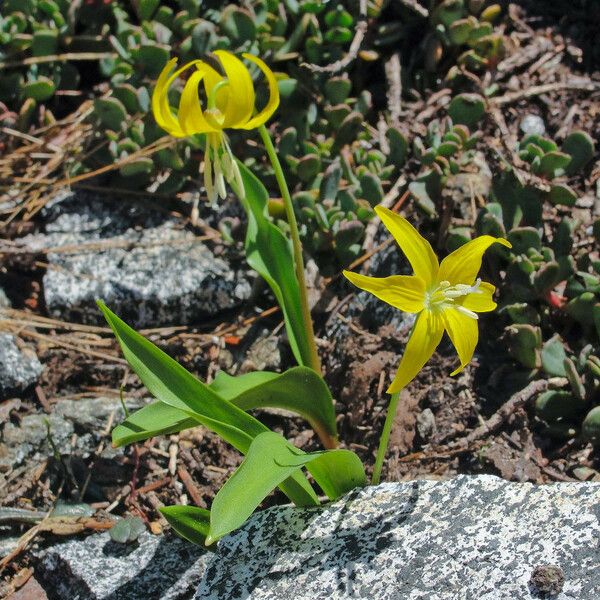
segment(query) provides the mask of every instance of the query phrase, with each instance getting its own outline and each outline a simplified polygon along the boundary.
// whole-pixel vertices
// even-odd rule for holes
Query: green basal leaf
[[[159,508],[160,512],[166,519],[178,535],[193,543],[204,546],[209,532],[210,524],[210,511],[198,507],[192,506],[175,505]]]
[[[266,432],[255,438],[246,457],[240,466],[215,496],[211,509],[209,534],[205,543],[210,544],[242,525],[263,500],[279,483],[306,466],[315,479],[328,494],[331,500],[359,486],[367,485],[363,465],[353,452],[346,450],[333,450],[308,454],[295,447],[281,436],[273,432]]]
[[[308,470],[330,500],[335,500],[355,488],[365,486],[367,482],[363,464],[360,459],[353,451],[342,449],[324,451],[306,466]]]
[[[305,418],[322,439],[329,439],[333,442],[336,438],[336,424],[332,398],[329,389],[321,377],[308,367],[295,367],[282,374],[267,372],[255,372],[233,377],[223,372],[218,373],[215,379],[208,387],[220,397],[245,411],[257,408],[272,407],[289,410]],[[113,430],[113,443],[118,446],[149,438],[158,435],[166,435],[198,425],[198,421],[189,417],[186,412],[159,401],[144,407],[133,414]]]
[[[199,425],[198,421],[189,417],[187,413],[161,402],[157,401],[145,406],[128,417],[125,421],[114,428],[112,432],[113,445],[117,447],[160,435],[166,435],[184,430]]]
[[[300,365],[308,366],[311,362],[310,344],[307,333],[304,328],[301,310],[301,298],[299,285],[295,274],[293,254],[290,243],[280,229],[270,221],[268,214],[268,193],[262,184],[242,163],[238,162],[244,185],[246,197],[242,202],[249,218],[245,244],[247,263],[262,276],[271,288],[283,312],[286,329],[293,354]]]
[[[220,397],[206,385],[196,378],[178,363],[126,324],[107,308],[102,302],[97,302],[119,342],[126,359],[148,389],[158,400],[182,412],[216,433],[245,455],[253,439],[261,433],[270,431],[262,423],[236,406]],[[281,489],[296,505],[315,505],[319,503],[313,489],[304,477],[295,477],[282,483]]]
[[[255,372],[236,377],[220,372],[216,377],[210,387],[222,397],[230,401],[236,406],[246,411],[257,408],[270,407],[285,409],[298,414],[307,420],[321,439],[330,439],[334,441],[337,435],[335,415],[331,393],[323,379],[309,367],[295,367],[282,374],[263,372]]]

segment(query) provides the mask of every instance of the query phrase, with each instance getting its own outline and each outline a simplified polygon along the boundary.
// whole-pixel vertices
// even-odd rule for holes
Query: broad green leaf
[[[210,511],[194,506],[175,505],[159,508],[161,513],[177,533],[186,540],[204,547],[206,539],[208,535],[210,524]]]
[[[262,184],[242,163],[238,163],[244,184],[246,197],[242,202],[247,213],[248,223],[245,245],[248,264],[262,276],[271,288],[283,313],[287,333],[293,353],[298,363],[305,366],[310,365],[311,355],[308,335],[304,328],[301,310],[301,300],[299,284],[295,274],[293,254],[290,243],[280,229],[270,221],[267,208],[268,200],[268,193]]]
[[[115,447],[121,446],[159,435],[166,435],[184,430],[199,425],[198,421],[189,417],[187,413],[162,402],[158,401],[145,406],[129,416],[125,421],[114,428],[112,432],[112,440]]]
[[[270,407],[282,408],[296,413],[305,418],[322,439],[329,439],[334,443],[336,436],[335,414],[331,394],[322,378],[308,367],[295,367],[282,374],[267,372],[255,372],[233,377],[221,371],[208,387],[215,392],[223,399],[246,411],[257,408]],[[199,423],[185,412],[159,401],[144,407],[133,414],[113,430],[113,443],[118,446],[155,436],[168,434],[195,426]]]
[[[205,543],[210,544],[243,524],[262,501],[279,483],[306,466],[321,486],[330,491],[332,500],[356,487],[366,485],[366,479],[363,467],[359,459],[353,452],[346,450],[333,450],[308,454],[295,447],[281,436],[271,431],[258,435],[254,440],[246,457],[240,466],[215,496],[211,509],[209,534]]]
[[[323,452],[307,465],[308,470],[330,500],[335,500],[355,488],[365,486],[367,482],[363,464],[358,456],[352,451],[340,449]]]
[[[323,379],[310,368],[301,366],[290,369],[282,374],[263,372],[256,372],[236,377],[220,372],[216,377],[210,387],[221,396],[244,410],[266,407],[274,407],[289,410],[304,417],[323,440],[329,438],[333,443],[337,435],[333,400],[329,389]]]
[[[221,398],[206,385],[196,378],[178,363],[126,324],[107,308],[102,302],[97,302],[121,346],[124,356],[149,391],[160,401],[183,412],[220,436],[243,454],[247,452],[253,439],[261,433],[270,431],[262,423],[231,403]],[[314,505],[319,503],[314,491],[304,477],[295,477],[282,484],[281,489],[297,505]]]

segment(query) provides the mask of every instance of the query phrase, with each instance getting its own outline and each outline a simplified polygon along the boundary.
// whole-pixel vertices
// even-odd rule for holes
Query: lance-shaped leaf
[[[242,163],[238,163],[245,190],[245,198],[242,202],[247,213],[248,223],[245,244],[247,263],[264,278],[273,292],[283,313],[287,333],[294,356],[300,365],[308,366],[312,363],[309,339],[304,327],[301,309],[301,297],[300,288],[295,273],[293,253],[289,242],[281,230],[270,221],[267,208],[268,202],[268,193],[262,184]]]
[[[112,441],[114,446],[118,447],[160,435],[167,435],[200,425],[197,420],[189,417],[187,413],[164,403],[160,401],[156,401],[140,409],[126,418],[124,422],[116,426],[112,432]]]
[[[221,371],[209,386],[221,398],[246,411],[256,408],[272,407],[285,409],[296,413],[304,417],[323,440],[329,440],[329,447],[336,447],[336,431],[335,414],[331,394],[323,379],[309,367],[295,367],[282,374],[267,372],[255,372],[233,377]],[[198,425],[197,421],[189,417],[185,412],[160,402],[155,402],[138,410],[113,430],[113,443],[118,446],[158,435],[176,432]]]
[[[210,544],[243,524],[262,501],[279,483],[306,466],[322,488],[330,491],[332,500],[356,487],[367,485],[363,466],[356,454],[347,450],[332,450],[307,454],[295,447],[281,436],[271,431],[258,435],[254,440],[246,457],[240,466],[215,496],[211,509],[209,534],[205,543]]]
[[[102,303],[98,304],[121,346],[124,356],[146,387],[158,400],[182,412],[216,433],[245,455],[256,435],[270,430],[259,421],[231,403],[223,399],[174,360],[126,324]],[[314,491],[306,479],[296,475],[281,484],[281,490],[297,505],[314,505],[319,503]]]
[[[194,506],[175,505],[160,508],[159,510],[176,532],[178,534],[185,539],[195,544],[205,546],[206,538],[208,536],[210,524],[210,511]]]
[[[235,405],[245,410],[266,407],[273,407],[289,410],[304,417],[322,440],[329,441],[328,447],[335,448],[337,434],[333,401],[330,391],[323,379],[310,368],[301,366],[290,369],[282,374],[266,372],[255,372],[236,377],[220,372],[212,383],[210,387],[222,397],[229,400]]]

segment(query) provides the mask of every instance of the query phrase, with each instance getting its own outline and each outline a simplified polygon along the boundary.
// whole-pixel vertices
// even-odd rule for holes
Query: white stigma
[[[466,316],[474,319],[478,319],[478,315],[474,312],[460,305],[455,303],[456,299],[472,294],[479,294],[483,293],[480,287],[481,283],[481,279],[477,279],[473,285],[461,284],[452,285],[447,281],[442,281],[435,287],[426,293],[425,305],[429,310],[436,311],[440,311],[452,307]]]

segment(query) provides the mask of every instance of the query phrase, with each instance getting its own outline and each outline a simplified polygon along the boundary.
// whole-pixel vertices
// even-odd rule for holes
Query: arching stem
[[[321,374],[321,365],[316,345],[313,324],[310,312],[305,276],[301,242],[297,222],[291,197],[283,171],[273,143],[266,127],[262,124],[258,129],[274,171],[277,182],[281,192],[291,236],[296,276],[300,286],[301,308],[304,326],[309,341],[311,366],[317,373]]]

